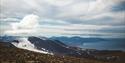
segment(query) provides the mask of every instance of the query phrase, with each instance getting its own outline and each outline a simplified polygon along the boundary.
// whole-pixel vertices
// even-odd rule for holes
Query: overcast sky
[[[110,38],[108,37],[115,38],[119,37],[117,38],[125,37],[125,0],[0,0],[0,35],[19,35],[23,36],[25,35],[45,36],[72,36],[91,37],[103,37]]]

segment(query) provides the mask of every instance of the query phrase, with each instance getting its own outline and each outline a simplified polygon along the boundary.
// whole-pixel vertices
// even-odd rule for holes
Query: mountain
[[[20,48],[29,50],[42,53],[56,55],[75,55],[73,56],[77,55],[78,56],[79,55],[80,57],[80,52],[76,49],[75,49],[72,47],[68,46],[65,44],[57,40],[53,40],[43,37],[34,37],[33,36],[26,38],[27,37],[23,38],[19,38],[17,41],[17,39],[12,41],[11,43],[17,47]]]
[[[71,54],[73,55],[78,54],[77,51],[74,50],[69,48],[70,47],[57,40],[43,39],[36,37],[29,37],[28,39],[30,42],[36,46],[38,47],[36,48],[41,50],[43,47],[45,50],[49,50],[48,51],[53,53],[54,54],[64,55]]]
[[[6,36],[0,36],[0,41],[6,42],[10,42],[16,39],[18,36],[10,36],[4,35]]]
[[[96,42],[107,41],[106,39],[100,38],[84,38],[75,36],[73,37],[67,37],[64,36],[60,37],[52,37],[49,39],[58,40],[68,45],[73,46],[78,46],[83,44],[86,43]]]
[[[39,50],[38,48],[37,50],[37,46],[33,44],[29,41],[28,42],[28,38],[24,37],[23,38],[19,38],[12,41],[11,43],[15,46],[22,49],[26,49],[32,51],[38,52],[46,54],[52,54],[47,51],[43,49]]]

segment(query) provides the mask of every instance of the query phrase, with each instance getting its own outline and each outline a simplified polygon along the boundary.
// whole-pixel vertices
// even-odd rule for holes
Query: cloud
[[[38,20],[39,22],[38,18],[40,18],[36,15],[33,14],[29,15],[28,15],[23,18],[19,23],[12,23],[11,25],[12,29],[5,32],[5,33],[10,34],[27,34],[34,33],[36,31],[33,29],[37,28],[38,24],[39,26]]]
[[[31,28],[37,27],[38,23],[38,18],[40,18],[36,15],[33,14],[29,15],[28,15],[23,18],[18,25],[19,29],[20,28],[26,29],[24,28],[28,29],[26,28],[31,29],[33,29]]]
[[[1,21],[11,22],[9,21],[13,22],[11,21],[15,22],[20,20],[16,18],[1,18],[0,21],[3,22]]]
[[[50,35],[83,35],[87,33],[89,35],[96,35],[96,34],[99,36],[103,35],[107,35],[111,33],[115,33],[120,35],[119,32],[123,32],[120,34],[124,34],[124,30],[121,29],[125,29],[125,24],[124,13],[125,15],[124,6],[124,0],[17,0],[1,0],[0,9],[1,13],[0,14],[0,24],[2,28],[0,30],[2,30],[2,34],[12,34],[19,35],[17,34],[24,35],[43,35],[41,34]],[[115,27],[120,27],[118,28],[113,28]],[[10,28],[11,26],[12,28],[12,29]],[[31,14],[33,15],[28,15]],[[109,29],[110,27],[110,31]],[[99,35],[97,34],[101,34]],[[123,28],[120,28],[121,27]],[[115,30],[116,29],[118,30]],[[104,33],[106,34],[103,34]]]
[[[54,19],[50,19],[45,18],[41,19],[39,23],[42,25],[52,25],[57,26],[55,25],[60,25],[65,26],[63,25],[67,25],[71,24],[67,22],[62,20]]]
[[[54,18],[63,19],[68,18],[70,19],[75,18],[79,19],[79,17],[88,15],[91,16],[96,15],[102,13],[109,12],[111,10],[112,6],[114,6],[118,4],[119,3],[123,2],[123,0],[76,0],[78,1],[74,0],[36,0],[38,1],[32,0],[11,0],[13,1],[7,0],[1,0],[2,4],[0,5],[2,13],[2,15],[4,15],[6,17],[13,17],[11,16],[21,17],[26,16],[24,15],[35,13],[37,15],[42,16],[44,17],[53,19]]]

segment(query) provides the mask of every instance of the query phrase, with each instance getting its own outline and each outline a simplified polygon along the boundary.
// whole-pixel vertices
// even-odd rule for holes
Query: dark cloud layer
[[[113,6],[112,11],[114,12],[118,12],[125,11],[125,1],[121,2],[120,3]]]

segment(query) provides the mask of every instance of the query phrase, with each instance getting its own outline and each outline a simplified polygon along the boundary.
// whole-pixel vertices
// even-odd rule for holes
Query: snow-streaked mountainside
[[[26,49],[32,51],[38,52],[46,54],[57,55],[80,55],[81,53],[76,49],[74,49],[74,48],[64,44],[65,43],[59,42],[61,41],[49,39],[45,37],[36,37],[30,36],[32,37],[25,37],[21,38],[23,37],[17,38],[11,41],[12,44],[17,47],[22,49]]]
[[[19,38],[18,41],[20,42],[12,42],[13,45],[19,48],[26,49],[32,51],[38,52],[46,54],[53,54],[46,51],[45,50],[46,49],[42,48],[43,50],[40,50],[36,48],[36,46],[29,41],[28,38],[24,37],[26,38]]]
[[[78,51],[71,48],[70,46],[66,45],[63,43],[57,40],[53,40],[45,38],[43,40],[43,37],[35,37],[31,36],[33,37],[28,37],[28,39],[31,43],[35,45],[37,49],[41,50],[43,48],[49,52],[51,52],[56,55],[75,55],[80,53]]]

